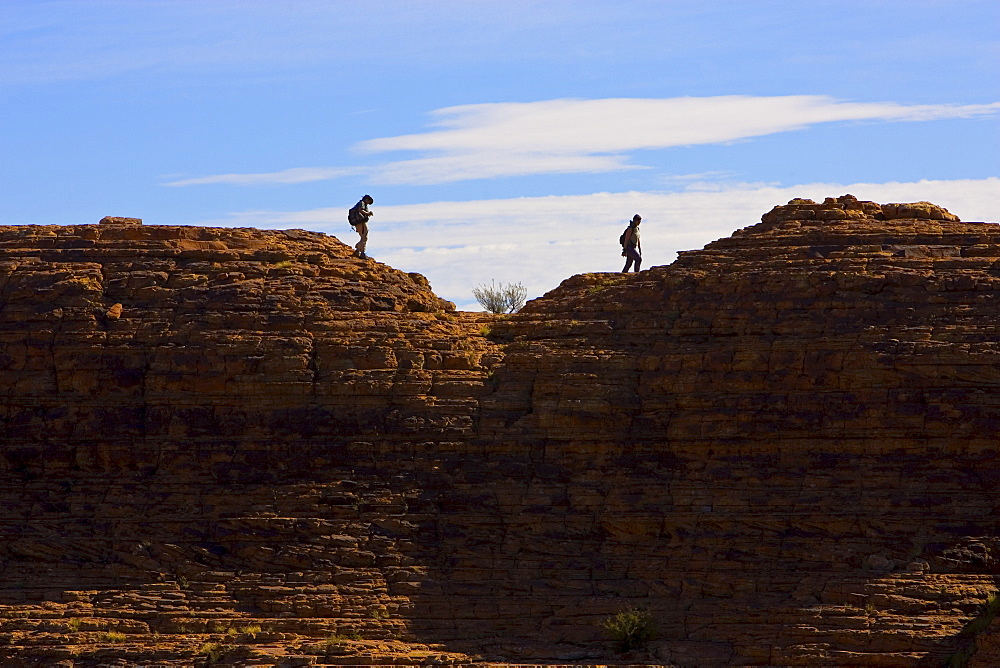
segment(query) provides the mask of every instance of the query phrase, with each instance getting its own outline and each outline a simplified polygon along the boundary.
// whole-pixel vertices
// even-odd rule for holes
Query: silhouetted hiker
[[[641,254],[641,247],[639,229],[641,218],[640,214],[635,214],[628,227],[622,235],[620,241],[623,247],[622,256],[628,259],[621,273],[627,273],[634,262],[634,271],[639,272],[642,259]]]
[[[373,204],[373,198],[366,194],[349,210],[348,217],[348,222],[360,236],[360,240],[355,246],[358,257],[362,259],[370,259],[365,253],[368,236],[368,228],[367,223],[373,212],[368,209],[369,205]]]

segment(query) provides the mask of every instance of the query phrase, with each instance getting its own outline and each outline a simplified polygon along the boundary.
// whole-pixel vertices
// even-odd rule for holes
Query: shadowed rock
[[[509,318],[454,312],[420,276],[351,258],[352,248],[318,233],[149,226],[0,227],[0,429],[3,578],[0,582],[0,655],[9,660],[128,660],[177,666],[212,657],[244,664],[290,657],[321,663],[411,664],[484,659],[602,663],[615,656],[601,623],[628,606],[649,611],[657,630],[646,650],[625,659],[675,665],[932,665],[979,643],[971,666],[996,664],[996,636],[981,607],[996,586],[1000,533],[996,524],[1000,406],[1000,226],[964,222],[930,203],[880,205],[845,196],[819,203],[795,199],[730,237],[638,274],[579,274]]]

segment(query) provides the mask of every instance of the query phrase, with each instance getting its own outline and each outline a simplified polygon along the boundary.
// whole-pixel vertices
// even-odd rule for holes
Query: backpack
[[[360,212],[360,202],[348,210],[348,222],[351,226],[355,226],[361,223],[365,222],[365,218]]]
[[[631,225],[627,226],[621,235],[619,241],[620,245],[624,247],[626,240],[626,236],[631,228]]]

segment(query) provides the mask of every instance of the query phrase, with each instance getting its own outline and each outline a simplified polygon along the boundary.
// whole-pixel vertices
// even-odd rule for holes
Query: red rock
[[[316,233],[124,225],[0,228],[0,498],[4,583],[0,588],[0,654],[6,661],[89,655],[152,663],[190,663],[224,645],[240,648],[243,663],[280,653],[301,660],[383,663],[480,657],[541,661],[613,658],[601,622],[627,605],[642,605],[657,620],[657,636],[639,662],[790,665],[939,663],[970,644],[960,632],[996,587],[998,443],[998,225],[961,223],[934,204],[880,205],[845,196],[819,204],[797,199],[764,215],[761,223],[640,274],[577,275],[510,318],[457,313],[418,275],[352,259],[352,248]],[[978,666],[998,663],[992,629],[976,640]]]

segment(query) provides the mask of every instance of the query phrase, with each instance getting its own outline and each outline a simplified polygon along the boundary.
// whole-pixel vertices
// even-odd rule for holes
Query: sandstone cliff
[[[646,609],[658,626],[647,652],[618,659],[673,665],[939,665],[957,652],[979,666],[1000,662],[985,602],[997,585],[1000,382],[1000,226],[964,222],[931,204],[880,205],[846,196],[819,204],[797,199],[764,215],[761,223],[642,273],[575,276],[512,318],[456,313],[417,275],[354,259],[337,239],[311,233],[108,224],[97,226],[0,228],[0,532],[0,653],[7,661],[99,665],[118,660],[175,665],[221,660],[237,663],[444,663],[483,659],[606,662],[615,656],[600,623],[628,605]]]

